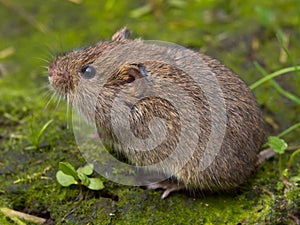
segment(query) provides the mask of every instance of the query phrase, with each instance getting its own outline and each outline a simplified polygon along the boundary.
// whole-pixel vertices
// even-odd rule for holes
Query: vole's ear
[[[120,41],[124,40],[129,39],[130,35],[130,30],[126,27],[123,28],[115,33],[112,37],[112,41]]]
[[[133,82],[137,79],[143,78],[148,75],[147,74],[146,68],[143,65],[139,64],[132,64],[124,66],[120,69],[116,76],[112,77],[108,80],[110,84],[115,85],[119,85],[117,86],[123,85],[127,83],[131,83]]]

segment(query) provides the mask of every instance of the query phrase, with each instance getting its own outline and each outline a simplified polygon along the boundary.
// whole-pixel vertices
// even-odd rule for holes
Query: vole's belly
[[[194,189],[199,188],[214,191],[225,190],[234,188],[245,182],[256,169],[257,154],[253,151],[246,155],[243,153],[243,159],[233,155],[239,154],[237,152],[233,153],[227,152],[226,154],[226,149],[221,149],[221,151],[206,169],[202,170],[200,165],[202,157],[200,151],[201,150],[196,150],[192,158],[184,165],[174,162],[170,166],[156,167],[154,172],[164,173],[167,177],[174,178],[188,188]],[[145,152],[141,154],[131,154],[132,152],[125,151],[125,155],[132,164],[137,165],[151,165],[161,158],[153,155],[157,154],[155,153]]]

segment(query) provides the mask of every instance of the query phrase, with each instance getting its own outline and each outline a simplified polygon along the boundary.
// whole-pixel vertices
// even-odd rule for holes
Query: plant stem
[[[279,164],[280,178],[284,177],[281,175],[283,175],[282,166],[282,154],[279,154]]]
[[[251,85],[250,84],[250,89],[252,90],[259,86],[260,85],[271,79],[286,73],[295,71],[300,70],[300,66],[295,66],[293,67],[288,67],[274,72],[260,79]]]
[[[285,135],[289,133],[299,127],[300,127],[300,123],[297,123],[293,125],[285,130],[276,136],[279,138],[280,138]]]
[[[300,98],[299,98],[291,93],[283,89],[276,81],[272,80],[270,80],[270,81],[274,87],[279,93],[283,95],[287,98],[297,103],[298,104],[300,104]]]
[[[297,150],[291,154],[291,155],[288,162],[288,169],[289,171],[294,160],[295,155],[296,155],[300,153],[300,149]]]

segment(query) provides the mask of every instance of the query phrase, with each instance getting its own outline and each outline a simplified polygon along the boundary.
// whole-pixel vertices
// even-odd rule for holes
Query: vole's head
[[[93,46],[82,49],[72,51],[68,53],[59,56],[54,59],[51,63],[48,68],[49,80],[51,85],[55,90],[57,92],[63,96],[72,99],[80,80],[83,79],[89,79],[93,77],[96,73],[95,68],[88,66],[91,64],[105,52],[110,50],[120,44],[126,42],[130,35],[130,31],[125,27],[114,34],[111,41],[106,41],[97,43]]]

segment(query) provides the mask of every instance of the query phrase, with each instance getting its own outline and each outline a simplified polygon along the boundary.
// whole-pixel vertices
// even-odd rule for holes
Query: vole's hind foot
[[[167,180],[160,182],[151,184],[146,186],[148,190],[149,189],[164,189],[164,191],[161,197],[163,199],[167,198],[171,192],[177,191],[185,189],[183,185],[176,182],[173,182],[169,180]]]
[[[260,166],[263,162],[272,157],[277,154],[270,148],[268,148],[264,150],[259,153],[258,157],[257,166]]]

